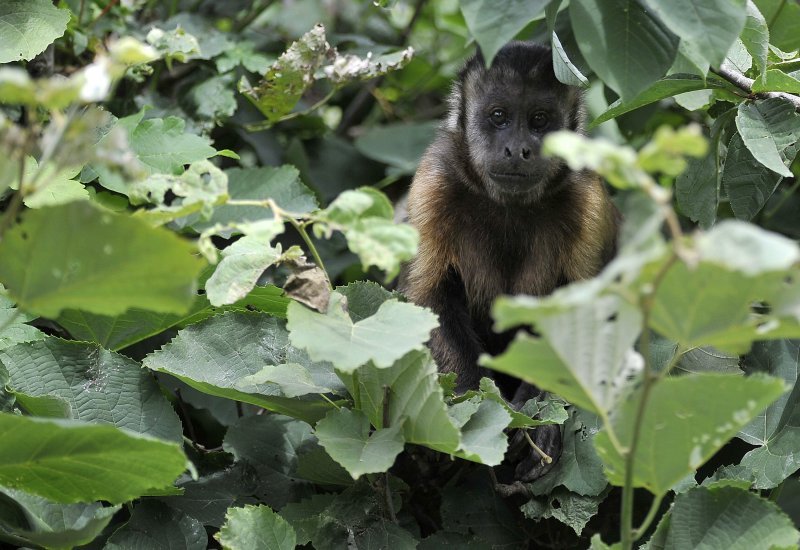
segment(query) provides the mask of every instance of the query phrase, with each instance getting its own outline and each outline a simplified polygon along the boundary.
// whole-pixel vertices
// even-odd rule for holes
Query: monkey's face
[[[580,105],[578,91],[556,81],[548,62],[549,73],[537,67],[523,75],[509,66],[500,65],[487,70],[482,68],[466,76],[462,84],[464,116],[461,121],[471,163],[482,189],[491,199],[502,204],[529,204],[540,200],[559,185],[567,170],[561,159],[541,157],[542,140],[548,133],[565,128],[576,129],[578,125]]]

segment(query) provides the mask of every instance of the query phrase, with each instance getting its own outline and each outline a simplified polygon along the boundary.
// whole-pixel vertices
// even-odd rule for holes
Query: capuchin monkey
[[[531,42],[511,42],[500,50],[487,70],[480,52],[466,63],[449,95],[449,114],[420,163],[408,196],[408,218],[420,233],[419,254],[404,268],[399,287],[414,303],[428,307],[439,316],[440,327],[433,332],[429,345],[440,372],[457,372],[457,393],[477,388],[481,376],[492,376],[508,399],[518,408],[539,391],[516,379],[481,369],[476,362],[481,352],[496,355],[504,351],[516,331],[493,332],[490,307],[497,296],[523,294],[541,296],[571,282],[595,276],[615,253],[619,214],[611,202],[600,177],[589,171],[572,172],[560,159],[541,157],[542,140],[549,133],[561,129],[584,132],[585,117],[580,89],[559,83],[554,74],[550,49]],[[525,482],[537,478],[549,469],[517,433],[509,455],[517,448],[515,479]],[[532,431],[533,441],[555,460],[561,453],[560,426],[544,426]]]

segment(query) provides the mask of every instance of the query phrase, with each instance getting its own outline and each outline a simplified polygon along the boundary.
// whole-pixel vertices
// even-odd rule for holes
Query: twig
[[[392,522],[396,524],[398,523],[392,499],[391,489],[389,483],[389,474],[388,471],[384,473],[383,481],[384,487],[384,494],[389,515]],[[383,402],[382,427],[385,429],[389,427],[390,419],[390,385],[383,385]]]
[[[777,97],[788,101],[792,103],[796,110],[800,111],[800,97],[795,95],[783,92],[763,92],[754,93],[752,87],[755,81],[736,71],[725,67],[721,66],[718,68],[711,68],[711,71],[747,93],[749,95],[753,95],[770,98]]]
[[[274,0],[266,0],[262,5],[253,9],[244,17],[234,25],[234,32],[240,32],[251,24],[269,7],[274,3]]]
[[[550,465],[553,461],[552,457],[547,454],[539,447],[535,444],[529,435],[526,429],[523,429],[523,434],[528,443],[541,457],[544,462]]]
[[[299,222],[293,218],[287,218],[290,223],[298,232],[303,239],[312,255],[317,265],[325,274],[330,289],[333,290],[333,285],[316,247],[305,229],[305,223]]]

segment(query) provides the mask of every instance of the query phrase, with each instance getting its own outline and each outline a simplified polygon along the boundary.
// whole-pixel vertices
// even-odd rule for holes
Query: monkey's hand
[[[562,451],[561,425],[554,424],[541,426],[528,430],[524,428],[516,430],[511,439],[506,459],[516,465],[514,479],[524,482],[530,482],[548,473],[558,461]]]

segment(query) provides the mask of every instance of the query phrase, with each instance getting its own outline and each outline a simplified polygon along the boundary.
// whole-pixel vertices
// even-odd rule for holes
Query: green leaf
[[[342,376],[351,395],[359,397],[355,405],[369,417],[371,423],[378,428],[384,427],[384,409],[389,426],[403,424],[405,440],[410,443],[423,445],[447,454],[455,453],[461,443],[458,429],[448,414],[435,365],[427,351],[413,351],[398,360],[389,368],[376,368],[372,363],[359,369],[356,376]]]
[[[326,41],[325,30],[322,24],[318,24],[290,46],[269,68],[261,81],[255,88],[244,81],[239,82],[239,91],[245,95],[270,123],[276,122],[289,113],[314,81],[314,74],[323,64],[331,46]]]
[[[776,487],[800,467],[800,388],[797,384],[799,341],[777,341],[756,343],[751,352],[745,359],[746,372],[764,372],[783,379],[792,391],[782,396],[740,431],[739,437],[748,443],[759,447],[748,452],[739,463],[754,475],[754,488],[759,489],[770,489]]]
[[[785,73],[779,69],[768,69],[765,74],[764,79],[757,79],[754,83],[752,87],[753,92],[773,92],[771,91],[786,92],[796,94],[800,93],[800,80],[790,75]]]
[[[294,363],[270,365],[253,375],[241,379],[241,386],[246,387],[250,385],[277,384],[286,397],[296,397],[309,394],[318,394],[333,393],[330,388],[317,385],[314,381],[309,371],[302,365]]]
[[[296,475],[300,454],[310,449],[318,448],[310,426],[304,422],[276,414],[247,416],[239,418],[237,422],[228,428],[223,441],[223,449],[234,456],[238,464],[245,464],[250,471],[249,477],[254,479],[254,486],[238,493],[240,495],[254,495],[261,501],[277,509],[306,496],[310,493],[310,486]]]
[[[0,351],[11,347],[20,343],[30,342],[43,339],[47,336],[36,328],[25,323],[33,320],[34,317],[22,313],[14,306],[13,302],[3,295],[4,288],[0,284],[0,327],[4,327],[0,330]]]
[[[209,302],[215,306],[230,304],[242,299],[254,288],[258,280],[265,270],[279,261],[282,256],[282,249],[280,244],[273,248],[270,243],[274,237],[283,232],[284,224],[276,219],[266,223],[274,227],[267,230],[261,230],[257,233],[245,235],[232,244],[222,250],[222,259],[212,275],[206,283],[206,291]]]
[[[104,500],[114,503],[122,503],[142,495],[153,489],[168,487],[185,468],[186,458],[178,445],[132,433],[107,425],[93,425],[77,421],[39,419],[0,413],[0,433],[4,434],[3,444],[0,448],[0,484],[13,489],[19,489],[59,502],[68,503]]]
[[[0,265],[0,280],[22,309],[38,315],[55,318],[62,310],[72,308],[99,314],[116,315],[133,306],[163,312],[184,313],[194,301],[195,280],[204,263],[194,256],[194,247],[171,232],[147,226],[144,222],[99,209],[86,202],[74,202],[69,204],[24,212],[22,222],[9,229],[0,245],[0,255],[5,259]]]
[[[800,258],[800,248],[791,240],[743,222],[728,220],[716,224],[710,231],[695,239],[699,263],[691,268],[683,263],[674,264],[665,274],[656,292],[650,319],[650,326],[664,336],[688,349],[695,346],[712,345],[726,352],[745,353],[753,340],[781,338],[798,332],[794,315],[775,308],[772,313],[755,314],[752,309],[753,302],[764,300],[780,304],[786,301],[781,295],[788,271]]]
[[[752,103],[744,102],[739,105],[736,120],[736,125],[744,143],[756,159],[762,164],[774,172],[787,177],[792,177],[792,173],[785,165],[782,154],[787,148],[800,140],[800,115],[796,114],[794,105],[787,100],[780,98],[768,98],[762,101],[756,101]]]
[[[208,317],[215,313],[204,297],[197,297],[190,311],[184,315],[176,315],[149,311],[136,308],[131,308],[124,313],[115,317],[94,314],[78,310],[68,309],[63,311],[56,321],[69,332],[73,339],[96,343],[106,349],[117,351],[189,320],[195,322],[201,320],[200,316]]]
[[[737,219],[750,220],[762,209],[782,179],[780,175],[770,170],[765,170],[763,165],[757,160],[746,146],[740,134],[736,133],[731,139],[729,144],[722,177],[722,181],[730,201],[730,205]]]
[[[672,64],[678,49],[678,38],[670,32],[656,16],[634,0],[578,0],[570,3],[569,11],[573,29],[580,51],[593,70],[601,77],[606,84],[619,93],[623,101],[630,101],[666,73]]]
[[[318,205],[315,196],[300,180],[297,168],[288,164],[278,167],[265,167],[241,169],[235,168],[224,171],[228,179],[228,192],[230,200],[251,200],[262,201],[268,198],[273,199],[280,208],[294,214],[302,215],[317,209]],[[269,208],[258,206],[240,206],[225,204],[216,207],[208,220],[200,220],[198,215],[190,216],[186,223],[198,232],[208,229],[218,224],[223,226],[235,223],[254,222],[271,219],[275,216]]]
[[[461,441],[457,455],[473,461],[492,466],[499,465],[502,461],[508,446],[507,438],[503,430],[509,426],[512,417],[503,405],[489,399],[485,399],[480,404],[478,408],[461,427]]]
[[[796,548],[800,536],[790,518],[783,513],[777,505],[741,488],[731,487],[706,488],[699,487],[677,496],[671,513],[665,545],[665,550],[678,550],[683,548],[746,550],[754,548]]]
[[[368,417],[363,412],[356,410],[341,409],[330,411],[325,418],[317,423],[315,430],[319,442],[331,457],[340,464],[356,479],[365,474],[386,472],[393,465],[396,458],[403,450],[404,443],[402,422],[387,428],[378,429],[371,433],[371,425]]]
[[[188,99],[194,106],[196,115],[202,119],[216,120],[228,118],[234,114],[237,108],[236,98],[230,86],[230,78],[225,76],[215,76],[192,87],[188,93]]]
[[[675,181],[675,192],[678,205],[682,213],[700,224],[704,228],[710,228],[715,221],[719,200],[720,171],[718,165],[717,155],[713,151],[708,155],[702,158],[689,158],[687,168]]]
[[[563,430],[562,453],[558,460],[548,474],[527,485],[533,495],[550,495],[558,487],[563,487],[575,494],[585,496],[596,496],[602,494],[608,484],[603,471],[603,465],[595,449],[594,441],[603,424],[597,416],[574,407],[569,410],[569,418],[565,421]]]
[[[781,380],[764,376],[742,377],[707,373],[663,379],[654,384],[650,391],[641,424],[634,462],[633,483],[634,487],[644,487],[656,495],[662,495],[688,474],[699,467],[760,412],[787,389]],[[606,474],[613,485],[622,485],[624,477],[624,459],[605,431],[596,436],[595,445],[606,467]],[[641,395],[641,389],[616,411],[612,418],[613,430],[622,446],[630,446]]]
[[[332,230],[344,232],[349,248],[360,257],[364,270],[373,265],[387,272],[387,277],[392,280],[399,272],[401,263],[410,259],[416,254],[419,240],[417,230],[408,224],[395,224],[393,220],[393,210],[391,204],[383,193],[368,187],[363,187],[356,190],[349,190],[342,193],[325,209],[314,215],[314,233],[319,237],[330,238]]]
[[[17,515],[0,514],[0,537],[12,537],[19,543],[30,546],[39,546],[49,548],[70,548],[87,544],[99,536],[119,510],[120,506],[103,507],[101,503],[81,504],[56,504],[44,498],[7,488],[0,488],[0,493],[13,500]]]
[[[249,71],[262,74],[267,70],[274,58],[271,59],[265,55],[255,50],[256,46],[252,41],[245,40],[239,41],[225,49],[224,53],[215,59],[217,70],[220,74],[227,72],[239,65],[243,66]]]
[[[765,19],[754,2],[750,0],[746,4],[746,15],[745,24],[740,36],[743,43],[748,52],[752,57],[755,64],[760,74],[764,75],[767,65],[767,60],[769,49],[769,29]],[[757,79],[753,86],[755,91],[755,85],[762,79]]]
[[[8,386],[22,409],[36,415],[44,415],[44,411],[39,410],[39,400],[43,398],[57,398],[64,402],[70,418],[99,423],[106,423],[141,434],[177,442],[182,441],[182,425],[171,406],[162,395],[156,381],[142,369],[138,363],[126,357],[103,349],[96,345],[65,341],[50,337],[43,341],[18,345],[0,352],[0,361],[10,373]]]
[[[392,168],[393,173],[412,175],[416,170],[420,159],[427,148],[433,140],[439,122],[419,122],[417,123],[401,123],[378,126],[373,126],[355,140],[354,144],[357,150],[370,159],[386,164]]]
[[[595,126],[646,105],[680,94],[704,89],[725,88],[724,82],[711,77],[705,78],[690,74],[671,74],[657,81],[628,101],[616,100],[607,110],[592,121],[591,127]]]
[[[284,323],[277,319],[259,313],[225,313],[184,329],[167,345],[145,357],[143,364],[146,368],[174,376],[201,392],[258,405],[272,411],[313,422],[324,416],[329,406],[319,398],[307,399],[294,399],[284,396],[277,384],[262,384],[255,386],[242,382],[245,377],[258,373],[264,366],[295,362],[307,366],[322,386],[332,377],[332,367],[323,363],[312,363],[306,356],[290,345]]]
[[[486,63],[490,65],[496,54],[502,46],[511,40],[533,20],[541,18],[548,3],[546,0],[511,0],[499,3],[488,0],[463,0],[460,4],[468,29],[480,46]]]
[[[295,474],[299,477],[303,479],[319,485],[330,485],[347,487],[353,485],[354,481],[351,476],[342,466],[332,459],[328,453],[321,447],[317,446],[313,450],[306,452],[299,457]]]
[[[605,492],[595,496],[584,496],[562,489],[556,489],[553,493],[542,498],[534,498],[523,505],[520,509],[525,517],[536,520],[554,518],[573,529],[579,537],[588,521],[598,513],[599,506],[606,497]]]
[[[520,332],[507,350],[501,356],[493,357],[483,356],[480,361],[482,365],[523,379],[546,391],[552,391],[578,406],[601,415],[606,414],[624,394],[631,378],[635,378],[641,368],[641,358],[630,350],[638,335],[641,318],[638,310],[615,296],[604,296],[583,304],[572,305],[559,302],[559,297],[549,298],[519,297],[498,299],[493,309],[497,330],[503,330],[522,323],[534,326],[543,338],[535,338]]]
[[[69,9],[57,9],[49,0],[7,0],[0,4],[0,63],[7,63],[23,60],[28,61],[43,51],[55,40],[64,34],[70,17]]]
[[[246,506],[242,508],[230,508],[226,515],[226,522],[215,537],[225,550],[247,550],[255,548],[267,548],[271,550],[293,550],[296,545],[296,534],[291,525],[267,506]]]
[[[723,62],[730,48],[744,27],[746,15],[745,0],[678,0],[664,3],[657,0],[645,0],[645,3],[671,31],[691,46],[697,57],[692,61],[701,62],[703,66],[711,65],[717,67]]]
[[[561,0],[556,0],[548,3],[545,11],[548,31],[551,35],[550,45],[553,52],[553,68],[557,79],[564,84],[581,87],[585,87],[589,84],[588,80],[572,62],[569,58],[555,30],[556,18],[562,2]]]
[[[426,309],[407,303],[391,300],[384,302],[373,316],[353,323],[345,310],[346,302],[341,294],[332,292],[327,314],[318,313],[295,302],[289,305],[287,326],[290,333],[290,340],[294,346],[305,349],[314,361],[329,361],[342,372],[350,373],[370,361],[378,368],[389,368],[409,351],[422,349],[431,332],[437,325],[436,316]]]
[[[154,118],[142,120],[143,113],[139,113],[120,120],[119,124],[128,130],[130,144],[138,159],[154,172],[179,175],[183,172],[184,166],[194,162],[210,158],[216,154],[216,150],[210,145],[210,141],[206,138],[185,132],[185,120],[172,116],[164,119]]]
[[[208,543],[208,539],[205,529],[200,521],[168,506],[163,503],[151,500],[142,500],[135,506],[127,523],[115,530],[103,548],[107,550],[121,550],[133,548],[181,548],[187,550],[206,550]]]

